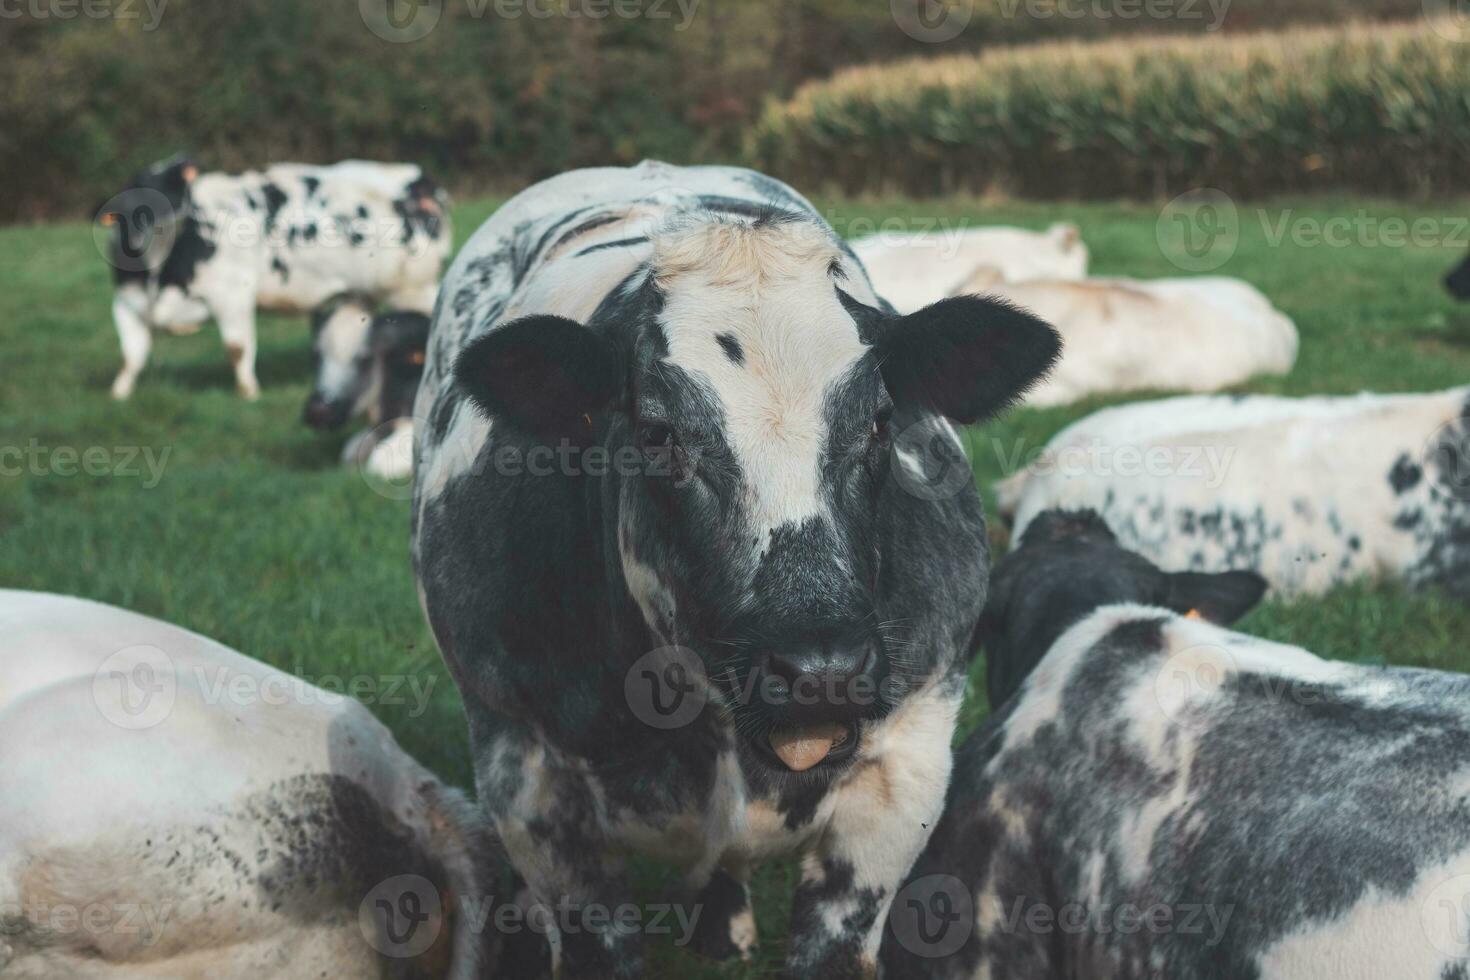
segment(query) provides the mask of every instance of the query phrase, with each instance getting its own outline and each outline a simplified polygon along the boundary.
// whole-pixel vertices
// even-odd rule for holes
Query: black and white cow
[[[514,864],[542,904],[576,910],[617,907],[628,894],[617,856],[631,850],[680,864],[701,906],[700,945],[717,956],[749,955],[756,939],[745,881],[752,863],[779,852],[804,854],[787,962],[793,977],[872,975],[887,904],[938,815],[950,766],[949,743],[987,581],[984,515],[951,423],[983,420],[1017,398],[1057,356],[1056,335],[1042,323],[1000,304],[965,296],[898,318],[874,294],[861,266],[805,200],[784,185],[748,170],[647,164],[573,172],[533,186],[500,208],[457,258],[441,292],[418,409],[414,551],[423,607],[466,702],[480,787]],[[552,945],[562,977],[632,977],[642,970],[638,930],[589,928],[590,916],[560,927]]]
[[[257,397],[255,316],[258,309],[305,313],[345,290],[363,293],[396,309],[430,312],[452,240],[445,193],[415,165],[349,161],[327,166],[279,164],[260,172],[200,174],[192,161],[178,157],[137,174],[128,187],[99,210],[99,221],[115,227],[109,246],[115,286],[113,313],[125,361],[111,391],[116,399],[129,398],[150,351],[154,330],[191,333],[210,317],[218,323],[242,396]]]
[[[358,414],[365,415],[370,427],[352,438],[343,449],[343,462],[385,479],[396,480],[412,474],[413,409],[424,366],[430,321],[424,314],[402,311],[374,314],[370,298],[346,293],[319,307],[312,315],[314,383],[302,415],[307,425],[320,430],[337,430]]]
[[[481,980],[493,968],[499,945],[492,903],[502,862],[479,808],[407,755],[362,703],[314,686],[179,627],[103,604],[39,593],[0,590],[0,975],[7,980],[124,980],[209,977],[213,980],[352,978]]]
[[[997,565],[991,611],[1005,646],[985,642],[991,657],[1010,657],[1016,691],[959,749],[945,814],[895,904],[883,953],[886,980],[1072,980],[1359,980],[1463,978],[1470,968],[1470,681],[1463,675],[1326,661],[1303,649],[1255,639],[1215,624],[1239,615],[1265,588],[1253,575],[1169,575],[1119,547],[1095,514],[1049,512],[1031,524],[1019,550]]]
[[[1194,396],[1137,403],[1096,412],[1060,432],[1029,465],[997,486],[998,506],[1019,534],[1038,513],[1054,508],[1099,510],[1125,546],[1166,567],[1212,572],[1242,567],[1262,573],[1281,596],[1316,594],[1361,577],[1402,579],[1412,586],[1438,585],[1462,593],[1470,589],[1470,386],[1435,393],[1293,398],[1269,396]]]
[[[1446,276],[1445,285],[1450,294],[1456,299],[1464,301],[1470,301],[1470,258],[1466,258],[1462,263],[1457,266]]]

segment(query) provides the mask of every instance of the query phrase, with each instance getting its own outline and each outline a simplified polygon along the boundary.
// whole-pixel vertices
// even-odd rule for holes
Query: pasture
[[[458,698],[420,615],[407,555],[409,515],[404,493],[381,494],[336,461],[342,444],[356,429],[320,435],[299,422],[309,385],[308,332],[303,318],[262,317],[259,372],[263,393],[258,404],[239,400],[214,326],[190,337],[160,337],[132,402],[117,405],[106,394],[120,358],[109,312],[110,282],[87,225],[0,228],[0,586],[55,591],[117,604],[203,633],[329,689],[346,690],[368,703],[412,754],[453,783],[469,784],[470,763]],[[1470,380],[1470,307],[1457,308],[1439,286],[1443,273],[1464,254],[1462,243],[1390,245],[1371,233],[1339,247],[1272,235],[1281,224],[1427,219],[1452,240],[1466,208],[1354,201],[1343,197],[1242,206],[1238,251],[1217,273],[1243,278],[1260,288],[1299,325],[1303,348],[1292,376],[1256,380],[1241,390],[1298,395],[1444,388]],[[1289,606],[1269,602],[1241,624],[1242,630],[1348,660],[1470,670],[1470,609],[1441,596],[1364,583]],[[991,204],[973,200],[924,203],[868,200],[821,203],[839,232],[861,222],[1017,224],[1038,229],[1063,218],[1080,224],[1097,275],[1179,276],[1156,242],[1159,207],[1146,204]],[[754,977],[780,962],[794,867],[774,864],[760,871],[755,893],[764,962],[748,967],[703,967],[665,940],[652,943],[653,977]],[[1045,411],[1022,410],[967,436],[975,475],[989,503],[991,483],[1065,425],[1116,398]],[[494,201],[460,203],[454,215],[461,242],[493,210]],[[961,735],[984,717],[983,682],[973,684]],[[672,877],[649,867],[647,901]]]

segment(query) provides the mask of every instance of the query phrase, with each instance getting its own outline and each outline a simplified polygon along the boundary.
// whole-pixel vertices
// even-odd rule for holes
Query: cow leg
[[[696,951],[715,960],[738,958],[743,961],[752,960],[757,946],[757,933],[748,883],[749,873],[748,866],[727,866],[717,868],[696,895],[695,906],[699,911],[692,944]]]
[[[801,882],[793,903],[793,925],[785,972],[789,977],[875,978],[884,925],[895,895],[926,844],[943,810],[952,764],[951,741],[959,704],[958,695],[927,693],[910,696],[876,731],[864,735],[861,759],[833,792],[838,793],[830,823],[814,850],[804,857]]]
[[[259,385],[255,374],[256,338],[255,312],[253,306],[232,306],[215,312],[223,341],[235,374],[237,390],[241,396],[248,400],[256,400],[259,395]]]
[[[131,396],[138,376],[146,363],[151,349],[152,335],[150,328],[136,307],[136,299],[120,293],[114,297],[113,312],[114,320],[120,341],[123,359],[123,365],[112,386],[111,392],[113,399],[124,400]]]
[[[555,754],[531,739],[502,734],[490,748],[480,773],[481,792],[514,870],[523,877],[536,903],[529,928],[545,933],[550,943],[553,974],[559,980],[631,980],[642,975],[641,933],[618,923],[616,911],[631,904],[630,891],[606,835],[591,777],[554,758]]]

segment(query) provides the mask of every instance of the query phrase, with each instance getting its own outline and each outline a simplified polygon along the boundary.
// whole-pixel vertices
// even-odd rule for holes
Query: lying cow
[[[1164,566],[1203,571],[1248,568],[1264,574],[1281,595],[1315,594],[1357,578],[1402,578],[1413,586],[1440,585],[1462,593],[1470,588],[1470,386],[1429,394],[1294,398],[1263,396],[1193,396],[1132,404],[1098,412],[1061,431],[1030,466],[997,486],[998,502],[1019,534],[1039,512],[1055,507],[1097,509],[1117,533],[1123,544]]]
[[[192,332],[211,316],[218,323],[242,396],[256,398],[259,390],[255,367],[257,309],[305,313],[343,291],[358,291],[397,309],[430,312],[451,239],[445,194],[415,165],[348,161],[329,166],[282,164],[237,175],[200,173],[192,162],[178,157],[142,172],[99,212],[99,221],[115,226],[110,255],[115,287],[113,311],[125,362],[111,390],[114,398],[129,398],[150,353],[153,331]]]
[[[1293,367],[1298,349],[1298,333],[1292,321],[1274,308],[1262,293],[1240,280],[1216,277],[1139,280],[1126,279],[1038,280],[1006,284],[990,269],[963,283],[959,292],[987,293],[1030,310],[1054,325],[1064,339],[1065,355],[1047,381],[1027,396],[1029,406],[1067,405],[1092,394],[1157,389],[1209,392],[1233,385],[1259,374],[1285,374]]]
[[[909,313],[961,291],[961,287],[976,275],[996,276],[999,281],[1017,282],[1034,279],[1080,280],[1087,275],[1089,254],[1076,225],[1059,222],[1043,233],[1008,227],[987,227],[962,230],[908,234],[881,233],[852,241],[852,249],[867,270],[877,292],[901,313]]]
[[[617,907],[629,894],[618,856],[631,850],[680,864],[701,908],[699,946],[715,956],[749,956],[755,940],[746,882],[751,865],[778,852],[805,855],[786,963],[792,977],[872,976],[886,908],[939,812],[949,769],[949,744],[986,583],[986,526],[971,480],[951,493],[927,492],[934,470],[968,466],[950,423],[983,420],[1014,400],[1057,356],[1056,335],[1042,323],[1001,304],[964,296],[902,318],[885,311],[859,264],[803,197],[750,170],[646,163],[634,168],[575,171],[533,186],[504,205],[465,247],[445,280],[418,405],[414,554],[423,607],[465,699],[482,793],[514,863],[542,904],[582,909]],[[642,971],[637,932],[596,927],[589,918],[559,932],[553,945],[563,978],[633,977]]]
[[[318,689],[202,637],[156,620],[82,599],[0,590],[0,977],[11,978],[185,978],[445,977],[478,980],[493,967],[497,932],[482,927],[497,866],[494,844],[473,804],[402,752],[386,729],[357,701]]]
[[[1470,828],[1465,773],[1470,770],[1470,679],[1454,673],[1344,664],[1221,628],[1259,596],[1264,584],[1241,576],[1171,576],[1118,546],[1095,515],[1047,513],[1031,524],[1020,549],[997,566],[991,608],[1005,647],[985,642],[991,657],[1022,654],[1014,669],[1020,687],[960,748],[944,817],[895,905],[884,950],[887,980],[929,978],[1241,980],[1369,980],[1464,977],[1470,967]]]
[[[396,480],[410,475],[412,467],[413,405],[422,375],[430,322],[424,314],[403,311],[374,315],[372,302],[366,297],[348,294],[330,300],[312,314],[314,383],[302,416],[307,424],[319,430],[338,430],[351,418],[364,414],[371,426],[349,441],[343,451],[343,462],[385,479]]]

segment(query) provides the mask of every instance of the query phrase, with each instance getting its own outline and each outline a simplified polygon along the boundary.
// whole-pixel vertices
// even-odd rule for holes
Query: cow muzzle
[[[350,405],[342,402],[331,401],[314,392],[308,400],[303,411],[303,421],[307,426],[320,431],[328,431],[340,428],[347,423],[350,412]]]
[[[769,719],[769,732],[758,749],[786,769],[799,773],[819,765],[838,765],[849,761],[857,752],[861,723],[882,713],[882,687],[886,662],[876,641],[867,640],[857,643],[814,643],[771,651],[759,660],[754,669],[757,682],[752,688],[759,703],[756,707]]]

